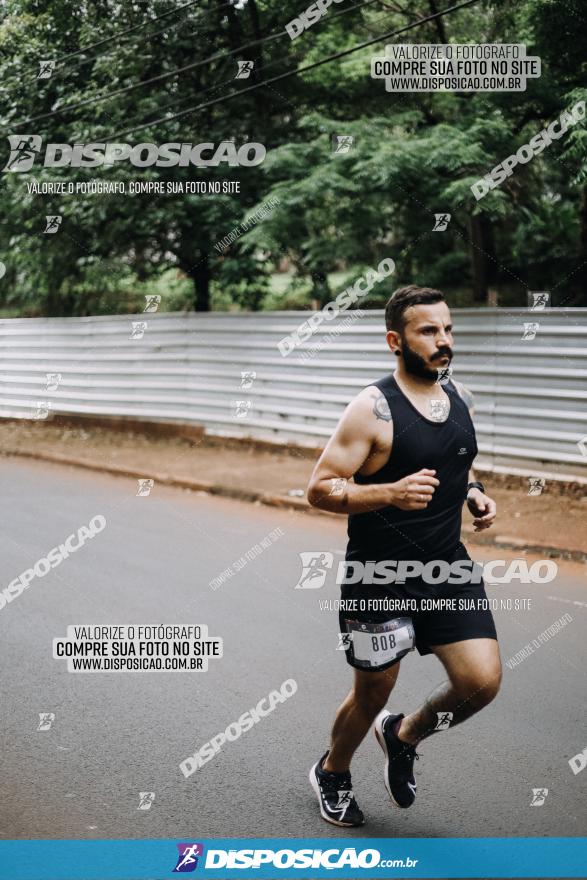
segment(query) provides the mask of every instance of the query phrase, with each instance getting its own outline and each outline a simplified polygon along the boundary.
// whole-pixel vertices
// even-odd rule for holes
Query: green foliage
[[[393,38],[401,42],[526,42],[528,53],[542,57],[542,76],[521,93],[435,94],[391,94],[369,73],[371,55],[382,52],[383,43],[232,100],[165,121],[168,115],[341,51],[431,14],[427,0],[401,6],[376,2],[356,10],[338,4],[298,39],[280,38],[231,56],[235,48],[281,30],[292,13],[279,0],[249,0],[243,10],[200,4],[88,51],[82,48],[177,8],[171,0],[145,0],[141,3],[4,0],[0,25],[1,138],[16,131],[39,132],[46,142],[105,141],[153,142],[258,141],[267,145],[267,160],[255,169],[137,169],[123,163],[110,169],[35,169],[33,173],[0,176],[0,258],[8,268],[0,284],[0,307],[24,314],[57,315],[142,311],[145,294],[160,293],[162,309],[207,308],[307,308],[312,300],[327,302],[349,281],[387,256],[396,260],[396,275],[371,293],[365,304],[380,306],[393,287],[410,281],[444,287],[454,304],[482,303],[488,289],[498,289],[503,304],[525,303],[525,287],[548,284],[557,290],[555,301],[586,305],[587,227],[587,128],[581,123],[477,202],[470,186],[578,100],[586,100],[587,10],[582,0],[521,0],[516,4],[483,2]],[[84,180],[94,178],[124,181],[240,180],[240,195],[42,196],[27,193],[27,181]],[[215,60],[148,86],[73,109],[67,107],[210,57]],[[278,206],[223,251],[214,246],[271,198]],[[70,56],[48,80],[36,80],[39,60]],[[252,78],[235,84],[236,57],[256,59]],[[63,227],[56,235],[43,235],[44,217],[62,213]],[[355,139],[348,153],[334,153],[331,140],[338,134]],[[448,230],[433,233],[434,214],[451,213]],[[274,284],[275,266],[288,267],[287,286]],[[485,277],[473,257],[481,250],[490,256]],[[125,131],[146,122],[151,124],[134,135]]]

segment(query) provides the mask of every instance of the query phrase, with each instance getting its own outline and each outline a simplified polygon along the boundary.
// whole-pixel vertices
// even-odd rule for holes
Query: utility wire
[[[97,103],[119,95],[128,93],[136,89],[157,83],[216,60],[229,57],[253,47],[282,37],[288,32],[284,30],[250,42],[227,52],[220,52],[199,61],[188,64],[174,70],[104,94],[91,97],[75,103],[66,105],[60,108],[30,117],[20,122],[12,123],[12,129],[16,129],[36,121],[53,117],[75,109]],[[352,6],[330,15],[330,19],[370,5],[381,0],[365,0]]]
[[[221,96],[160,119],[108,136],[107,140],[113,140],[159,124],[177,119],[201,109],[228,101],[234,98],[295,75],[304,73],[365,48],[411,30],[424,24],[478,3],[481,0],[465,0],[465,2],[452,6],[442,11],[420,19],[401,28],[373,38],[357,45],[301,67],[293,69],[225,96]]]
[[[202,0],[195,0],[156,18],[149,19],[141,24],[113,35],[98,43],[83,47],[75,52],[56,60],[54,72],[60,71],[63,60],[78,54],[84,53],[104,43],[119,39],[129,32],[143,27],[175,12],[179,12],[193,6]],[[169,32],[170,29],[189,23],[189,19],[181,19],[158,31],[146,35],[134,45],[136,46]],[[64,70],[69,74],[88,64],[96,61],[105,56],[103,52],[98,55],[82,59],[75,64],[65,66]],[[10,81],[9,86],[16,85],[22,87],[23,83],[34,82],[38,80],[38,76],[32,76],[17,83]],[[236,8],[232,0],[227,2],[213,10],[215,13],[229,7]],[[7,89],[0,87],[0,92],[9,93]]]
[[[128,34],[135,32],[145,26],[198,4],[201,0],[192,0],[192,1],[174,9],[139,24],[117,32],[113,35],[95,43],[90,45],[81,47],[75,51],[67,54],[55,59],[55,63],[58,64],[68,59],[87,51],[91,50]],[[232,3],[228,3],[225,5],[232,5]]]
[[[222,82],[214,84],[201,92],[202,95],[208,94],[226,85],[230,85],[234,82],[235,76],[230,79]],[[263,75],[270,68],[282,63],[282,57],[262,65]],[[166,105],[168,109],[181,103],[184,100],[183,96],[170,102]],[[367,6],[376,3],[384,5],[383,0],[369,0],[363,5]],[[373,24],[377,24],[383,21],[387,16],[386,14],[374,19]],[[273,39],[282,35],[282,32],[263,39]],[[343,13],[337,12],[330,17],[334,17]],[[258,61],[261,56],[251,60]],[[228,57],[227,54],[221,57]],[[387,13],[390,11],[386,8]]]

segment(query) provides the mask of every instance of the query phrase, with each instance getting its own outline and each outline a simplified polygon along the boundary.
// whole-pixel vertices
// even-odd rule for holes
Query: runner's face
[[[439,371],[449,366],[453,357],[453,342],[451,316],[448,307],[444,301],[432,304],[411,306],[404,314],[406,323],[401,336],[401,355],[406,371],[415,376],[436,381]]]

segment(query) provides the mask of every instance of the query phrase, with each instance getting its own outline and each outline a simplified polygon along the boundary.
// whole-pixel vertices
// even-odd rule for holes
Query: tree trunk
[[[209,259],[209,242],[204,240],[196,244],[193,240],[193,228],[181,229],[179,246],[175,252],[178,268],[188,277],[192,280],[194,287],[193,300],[192,300],[195,311],[210,311],[210,291],[211,271]]]
[[[449,41],[445,30],[444,23],[442,18],[437,18],[434,22],[441,44],[448,44]],[[437,15],[439,11],[437,6],[435,0],[429,0],[430,15]]]
[[[206,312],[210,310],[210,270],[208,257],[206,254],[190,274],[194,282],[195,296],[195,311],[200,312]]]
[[[312,283],[311,298],[318,300],[322,306],[329,302],[331,298],[331,292],[326,271],[324,267],[320,266],[315,268],[311,275]]]
[[[134,267],[138,280],[142,282],[146,281],[148,279],[147,262],[144,248],[140,244],[135,247],[135,254]]]
[[[247,7],[252,28],[254,40],[260,40],[262,37],[262,33],[260,24],[259,15],[255,0],[249,0]],[[262,46],[260,46],[255,48],[253,55],[257,55],[259,61],[258,68],[258,73],[261,74],[263,69],[264,62]]]
[[[497,275],[497,262],[495,256],[495,246],[491,221],[486,214],[481,213],[470,217],[471,254],[474,300],[478,304],[488,304],[490,287],[494,286]]]

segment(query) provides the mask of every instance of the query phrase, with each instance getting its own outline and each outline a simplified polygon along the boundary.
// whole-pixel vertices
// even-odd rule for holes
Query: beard
[[[453,351],[447,346],[443,347],[437,351],[431,360],[433,361],[440,361],[444,355],[449,358],[449,364],[436,367],[430,367],[424,358],[408,346],[408,344],[404,337],[402,340],[402,349],[401,353],[406,371],[411,375],[436,382],[439,377],[440,372],[449,366],[453,357]]]

